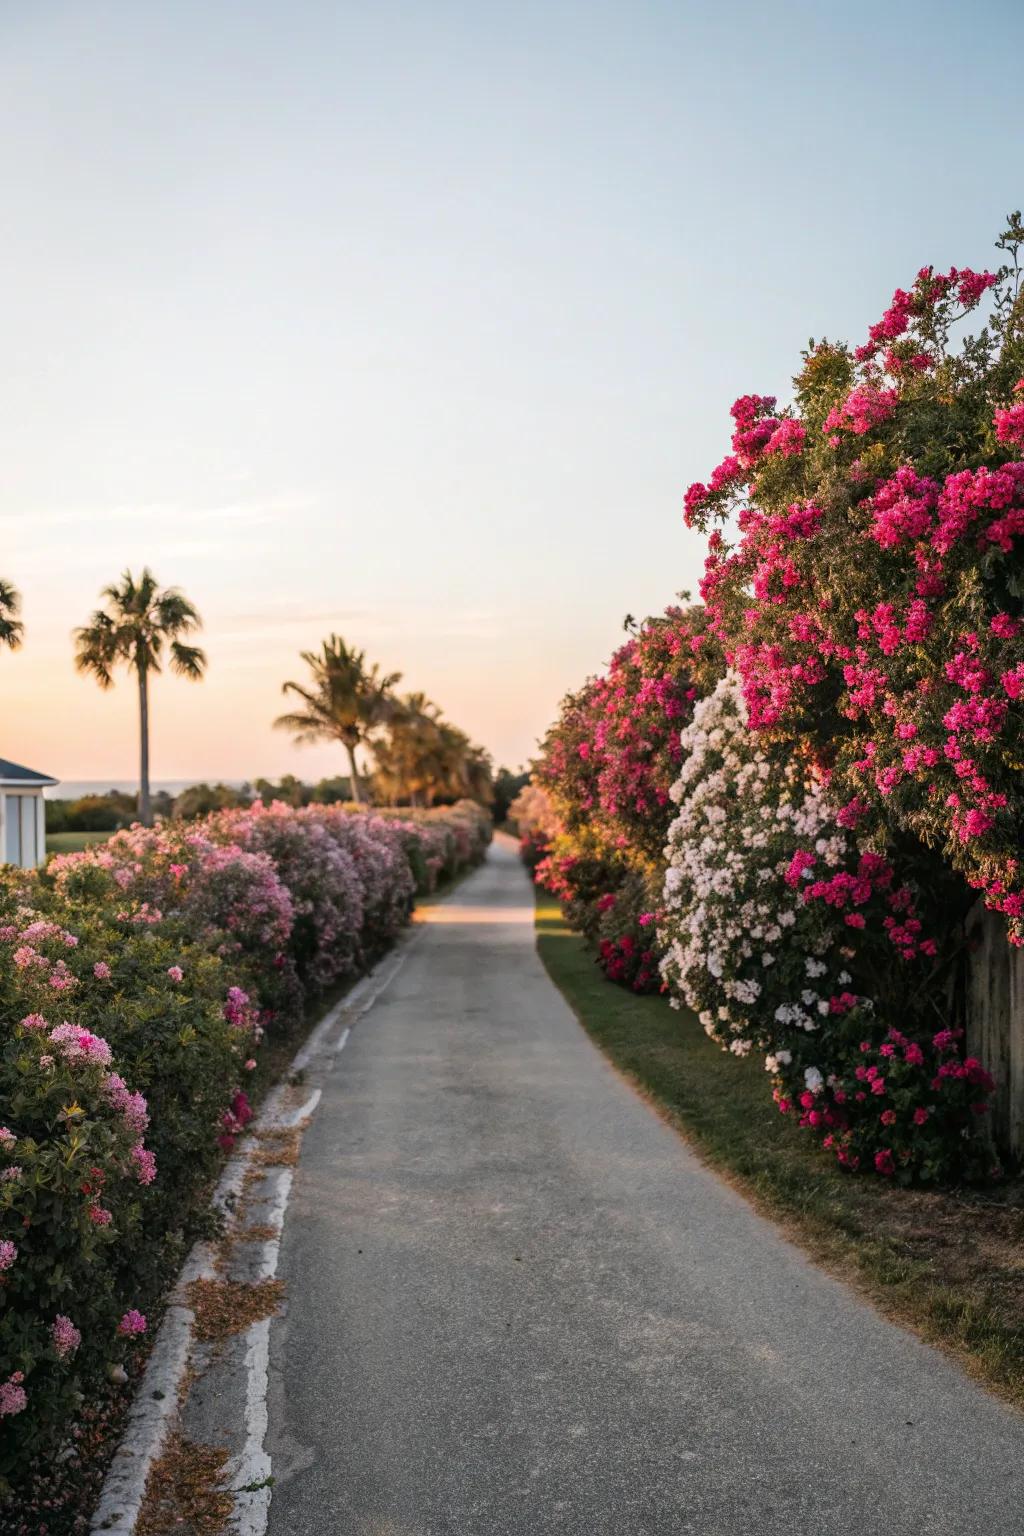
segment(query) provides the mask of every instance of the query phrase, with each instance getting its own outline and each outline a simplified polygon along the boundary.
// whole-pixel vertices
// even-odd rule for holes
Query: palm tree
[[[463,762],[463,776],[466,795],[485,807],[490,807],[494,800],[494,778],[493,763],[489,753],[485,749],[475,745],[470,745]]]
[[[11,583],[0,578],[0,646],[5,646],[13,650],[20,646],[23,636],[24,627],[19,617],[21,605],[20,593]]]
[[[440,711],[421,691],[407,695],[397,702],[386,737],[375,745],[376,771],[374,775],[374,788],[377,795],[394,805],[405,799],[412,805],[426,804],[425,793],[435,773],[434,759],[439,739]]]
[[[145,567],[137,580],[126,570],[118,583],[106,587],[101,594],[107,606],[95,611],[87,624],[75,631],[76,669],[93,676],[104,690],[113,685],[113,668],[121,662],[137,674],[140,722],[140,767],[139,816],[146,826],[152,821],[149,775],[149,676],[162,672],[162,657],[166,644],[171,671],[196,682],[205,675],[206,654],[199,648],[181,639],[202,626],[199,614],[178,588],[160,589],[151,571]]]
[[[434,779],[428,797],[428,804],[433,804],[436,795],[454,799],[468,797],[488,806],[492,798],[492,767],[490,757],[483,748],[474,745],[464,731],[442,720],[439,724],[439,742]]]
[[[363,802],[363,790],[356,758],[356,748],[370,744],[381,727],[394,717],[397,708],[392,691],[402,677],[400,673],[382,675],[377,664],[368,667],[364,651],[351,650],[341,638],[333,634],[322,643],[321,652],[304,651],[299,654],[313,676],[309,687],[290,680],[282,684],[282,691],[301,700],[299,707],[275,719],[274,727],[291,732],[299,745],[327,739],[340,741],[347,751],[353,800]]]
[[[375,783],[384,796],[394,802],[403,798],[413,805],[431,806],[439,796],[452,799],[467,796],[489,805],[492,797],[492,765],[488,754],[470,741],[466,734],[442,718],[438,709],[421,694],[410,694],[402,700],[389,726],[388,737],[374,748],[378,766]]]

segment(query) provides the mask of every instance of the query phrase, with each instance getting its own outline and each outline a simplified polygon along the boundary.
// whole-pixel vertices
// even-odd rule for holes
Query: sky
[[[127,678],[107,695],[73,672],[70,634],[121,570],[149,563],[161,582],[181,586],[202,612],[209,673],[200,686],[162,677],[152,698],[155,778],[318,776],[342,770],[340,748],[297,748],[272,726],[283,680],[303,676],[298,654],[334,630],[431,697],[501,763],[525,763],[566,691],[599,668],[620,640],[623,615],[657,612],[700,579],[702,539],[682,527],[682,496],[726,451],[731,400],[748,390],[785,396],[809,336],[858,339],[922,264],[990,266],[1005,212],[1024,204],[1024,129],[1018,107],[1024,7],[1016,0],[703,4],[693,0],[332,0],[0,0],[0,572],[24,593],[25,646],[0,656],[0,754],[67,779],[129,778],[136,764],[136,696]]]

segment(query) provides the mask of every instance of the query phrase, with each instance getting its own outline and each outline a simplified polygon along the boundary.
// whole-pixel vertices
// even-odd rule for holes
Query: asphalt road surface
[[[534,949],[530,885],[506,844],[446,902],[429,909],[400,973],[348,1041],[302,1149],[281,1255],[289,1302],[272,1335],[269,1447],[276,1477],[270,1509],[270,1536],[682,1536],[923,1536],[1008,1536],[1024,1529],[1024,1422],[942,1358],[818,1270],[700,1162],[607,1065],[546,976]]]

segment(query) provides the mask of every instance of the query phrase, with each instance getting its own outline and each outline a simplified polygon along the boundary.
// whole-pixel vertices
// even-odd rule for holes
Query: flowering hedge
[[[597,959],[609,978],[640,992],[659,989],[654,922],[664,840],[673,812],[669,793],[681,760],[679,734],[702,687],[710,686],[722,667],[721,649],[708,631],[704,609],[672,607],[662,616],[645,621],[614,654],[606,671],[564,700],[559,719],[547,734],[535,773],[535,788],[545,791],[546,802],[525,807],[539,814],[535,827],[544,833],[543,854],[536,861],[536,878],[563,901],[570,920],[597,944]]]
[[[672,607],[662,616],[646,620],[614,654],[606,671],[563,702],[560,719],[547,735],[535,777],[550,790],[568,830],[594,826],[609,846],[659,857],[672,813],[669,791],[682,757],[677,735],[690,714],[702,680],[714,679],[722,669],[719,648],[708,631],[704,609]]]
[[[1011,260],[997,272],[923,268],[856,349],[823,342],[806,352],[792,407],[777,411],[774,397],[747,395],[734,402],[732,453],[686,496],[687,519],[701,528],[734,516],[735,536],[712,530],[702,590],[713,629],[739,672],[752,728],[768,740],[801,740],[813,750],[848,818],[884,838],[894,830],[910,833],[1008,917],[1010,940],[1024,943],[1024,805],[1020,769],[1024,747],[1024,618],[1019,541],[1024,531],[1024,296],[1020,264],[1024,227],[1016,214],[998,243]],[[986,322],[955,351],[950,329],[986,304]]]
[[[295,1023],[321,988],[355,974],[387,947],[410,914],[414,892],[479,860],[489,839],[489,821],[476,806],[388,817],[331,807],[256,807],[217,813],[199,823],[133,828],[83,852],[53,859],[45,873],[0,872],[0,1340],[0,1517],[5,1497],[13,1520],[30,1468],[52,1454],[122,1366],[189,1244],[204,1227],[205,1196],[222,1159],[252,1114],[246,1085],[260,1078],[261,1041]]]
[[[547,854],[551,841],[561,828],[549,791],[534,782],[528,782],[509,806],[509,819],[518,834],[520,855],[531,872]]]
[[[924,267],[857,347],[810,343],[789,406],[753,393],[734,401],[731,452],[685,495],[685,521],[709,533],[700,610],[672,611],[618,653],[607,673],[566,699],[534,771],[558,814],[536,877],[558,896],[611,978],[642,989],[652,985],[653,960],[673,998],[695,1007],[710,1035],[738,1054],[763,1051],[780,1108],[793,1113],[844,1163],[908,1181],[977,1176],[994,1161],[984,1129],[992,1081],[950,1022],[966,914],[978,896],[1006,917],[1009,940],[1024,943],[1024,587],[1019,570],[1024,521],[1024,224],[1016,213],[998,243],[1008,260],[995,272]],[[955,348],[953,328],[965,319],[977,328]]]

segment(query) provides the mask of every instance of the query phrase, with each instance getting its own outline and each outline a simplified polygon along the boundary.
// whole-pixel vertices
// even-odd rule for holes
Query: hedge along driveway
[[[870,1178],[846,1175],[817,1152],[815,1143],[778,1112],[765,1092],[763,1064],[756,1058],[736,1059],[709,1040],[691,1013],[673,1010],[664,997],[639,997],[606,982],[585,942],[568,928],[554,899],[536,890],[537,947],[549,973],[592,1038],[665,1118],[686,1136],[703,1157],[830,1270],[868,1294],[888,1314],[956,1356],[964,1367],[1021,1409],[1024,1403],[1024,1184],[1020,1180],[980,1193],[903,1191]]]
[[[109,1381],[124,1381],[123,1360],[147,1326],[139,1308],[158,1309],[168,1280],[205,1215],[203,1192],[252,1111],[242,1085],[260,1081],[263,1032],[279,1044],[322,988],[351,977],[389,944],[406,920],[417,880],[412,853],[429,883],[481,855],[491,824],[477,808],[455,807],[428,818],[387,818],[338,810],[271,807],[191,825],[132,830],[97,850],[55,860],[44,877],[10,872],[0,884],[0,1085],[8,1126],[0,1137],[0,1284],[0,1418],[11,1420],[0,1439],[0,1525],[26,1534],[42,1519],[53,1532],[72,1525],[89,1492],[89,1478],[109,1429]],[[82,1465],[71,1467],[57,1454],[74,1423]]]

